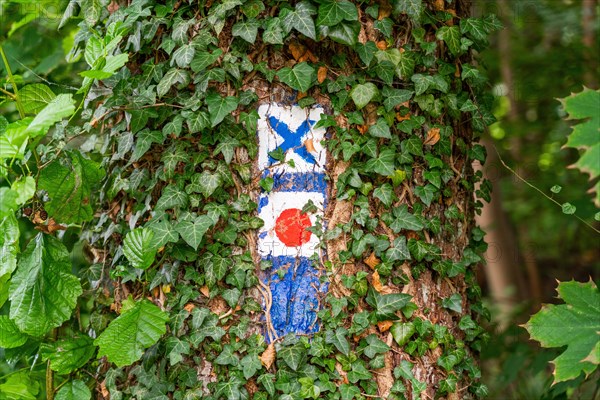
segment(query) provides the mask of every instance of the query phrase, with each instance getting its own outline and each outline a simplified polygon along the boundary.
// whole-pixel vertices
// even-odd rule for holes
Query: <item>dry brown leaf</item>
[[[444,6],[444,1],[446,0],[434,0],[434,4],[433,4],[435,9],[439,11],[443,11],[445,7]]]
[[[262,365],[268,370],[274,362],[276,355],[275,347],[273,343],[272,343],[268,345],[267,349],[263,352],[259,358],[261,362]]]
[[[438,128],[433,128],[428,131],[425,139],[424,142],[425,145],[435,145],[440,139],[440,129]]]
[[[208,298],[210,293],[208,286],[205,285],[200,288],[200,292],[206,297]]]
[[[296,97],[298,101],[299,100],[303,98],[307,97],[307,93],[305,92],[299,92]]]
[[[377,323],[379,330],[382,333],[388,331],[393,324],[393,322],[388,320],[384,321],[381,321]]]
[[[376,257],[374,253],[371,253],[364,261],[367,265],[373,269],[375,269],[376,266],[380,264],[380,260]]]
[[[392,12],[392,7],[389,3],[389,2],[385,0],[380,2],[379,7],[378,16],[378,20],[381,20],[385,18],[390,16]]]
[[[369,126],[365,124],[366,125],[357,125],[357,129],[361,134],[365,134],[368,130]]]
[[[316,150],[314,146],[313,139],[309,138],[310,139],[305,140],[303,144],[307,151],[310,153],[316,152]]]
[[[110,395],[108,389],[107,391],[106,382],[105,380],[100,383],[100,389],[102,397],[108,399]]]
[[[387,42],[384,40],[377,42],[377,48],[379,48],[381,50],[386,50],[388,46],[387,47]]]
[[[457,79],[458,78],[462,75],[461,74],[460,68],[458,62],[456,65],[456,69],[454,75]]]
[[[398,112],[397,114],[396,112],[396,120],[399,122],[406,120],[409,120],[411,118],[411,114],[409,113],[404,114],[406,115],[402,115]]]
[[[187,303],[184,307],[185,310],[191,313],[196,306],[192,303]]]
[[[327,76],[327,67],[323,66],[320,66],[317,73],[317,77],[318,83],[323,83]]]
[[[381,283],[380,276],[377,270],[372,274],[372,285],[374,289],[378,292],[381,292],[384,288],[382,284]]]
[[[293,41],[289,44],[288,49],[289,49],[292,56],[296,61],[298,61],[304,56],[307,51],[306,47],[298,42],[297,41]]]

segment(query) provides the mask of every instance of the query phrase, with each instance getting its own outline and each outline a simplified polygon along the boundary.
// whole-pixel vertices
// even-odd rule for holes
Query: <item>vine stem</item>
[[[497,149],[494,145],[493,148],[497,155],[499,160],[504,167],[513,174],[520,180],[527,185],[541,194],[546,198],[558,206],[562,208],[562,204],[546,194],[546,193],[522,177],[514,170],[504,162]],[[600,231],[580,217],[574,214],[573,214],[578,220],[591,229],[600,235]]]
[[[0,56],[1,56],[11,84],[13,88],[14,96],[16,103],[17,109],[19,113],[21,119],[25,118],[25,114],[23,106],[18,92],[18,88],[9,64],[5,53],[2,46],[0,44]]]

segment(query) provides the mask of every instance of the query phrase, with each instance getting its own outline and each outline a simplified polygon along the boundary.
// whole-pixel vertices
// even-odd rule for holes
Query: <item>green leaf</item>
[[[368,82],[364,84],[359,84],[355,86],[352,90],[350,94],[357,108],[360,109],[367,105],[374,98],[379,94],[378,90],[375,84]]]
[[[11,302],[10,317],[16,323],[20,330],[33,336],[41,336],[70,318],[72,311],[75,307],[77,299],[82,294],[82,289],[78,279],[71,272],[71,257],[65,246],[58,239],[40,232],[27,246],[18,263],[17,269],[13,276],[9,292],[9,298]]]
[[[127,234],[123,242],[123,253],[134,268],[147,269],[154,261],[157,249],[158,248],[152,246],[153,242],[154,233],[152,230],[145,228],[137,228],[127,233]]]
[[[235,152],[235,148],[241,144],[237,139],[229,137],[224,137],[217,145],[213,153],[215,156],[220,153],[223,154],[225,160],[227,164],[230,164],[233,158]]]
[[[17,263],[17,256],[19,252],[19,237],[20,235],[18,223],[14,213],[11,213],[0,219],[0,278],[11,273],[16,269]],[[3,194],[0,191],[0,196]]]
[[[394,339],[399,346],[402,346],[407,343],[410,338],[415,332],[415,328],[413,322],[407,322],[403,323],[399,322],[395,322],[390,329],[390,331]]]
[[[144,350],[157,342],[161,336],[166,333],[166,322],[169,320],[167,314],[158,307],[146,299],[144,299],[135,303],[133,307],[122,313],[119,317],[112,321],[104,331],[93,343],[99,347],[98,357],[107,356],[108,360],[114,363],[119,367],[130,365],[141,358]]]
[[[293,28],[311,39],[316,40],[316,35],[315,24],[312,16],[316,11],[314,7],[310,2],[305,1],[301,1],[297,3],[294,11],[290,12],[284,16],[283,21],[284,26],[288,32]]]
[[[311,87],[313,82],[315,79],[315,70],[312,66],[305,62],[297,63],[293,68],[285,67],[281,68],[278,72],[277,75],[280,80],[292,88],[300,92],[306,92]]]
[[[67,382],[56,394],[54,400],[90,400],[92,397],[92,393],[83,381],[79,380],[75,380]]]
[[[36,114],[48,105],[56,96],[48,86],[43,84],[29,84],[19,90],[19,94],[25,113],[30,114]]]
[[[323,26],[322,32],[324,35],[329,37],[333,40],[339,43],[343,44],[347,46],[354,46],[357,42],[361,27],[360,23],[356,21],[350,22],[343,22],[339,24],[329,28]]]
[[[265,43],[274,44],[283,44],[284,38],[283,30],[281,21],[279,17],[275,17],[267,21],[262,37],[262,38]]]
[[[77,338],[64,339],[49,343],[42,343],[40,346],[40,353],[44,361],[50,360],[50,368],[59,374],[66,375],[80,368],[88,362],[97,350],[93,343],[93,339],[88,336],[82,336]]]
[[[31,176],[27,176],[22,179],[17,180],[11,185],[11,189],[17,193],[16,201],[17,205],[23,205],[35,195],[36,186],[35,179]]]
[[[584,120],[574,125],[573,130],[568,139],[564,147],[570,147],[582,150],[580,159],[573,166],[579,169],[581,172],[589,174],[591,180],[596,179],[600,174],[600,164],[598,161],[600,158],[600,115],[597,113],[600,108],[600,90],[593,90],[585,88],[582,92],[572,95],[561,100],[564,108],[568,115],[568,120]],[[594,199],[596,206],[600,207],[600,191],[596,189],[600,186],[597,184],[591,189],[597,193]]]
[[[462,313],[462,298],[459,293],[454,293],[449,297],[442,300],[442,306],[445,308],[449,309],[458,313]]]
[[[395,108],[398,105],[410,100],[414,92],[409,90],[401,89],[395,89],[388,86],[385,86],[382,91],[383,103],[385,108],[388,112]]]
[[[159,97],[164,96],[175,84],[179,84],[183,86],[187,84],[189,80],[189,75],[187,71],[180,69],[176,68],[172,68],[162,78],[157,86],[157,93]]]
[[[188,244],[195,250],[197,250],[201,242],[204,235],[207,231],[214,223],[210,217],[206,215],[200,215],[192,221],[184,221],[180,222],[176,225],[176,229],[184,240]]]
[[[393,0],[394,13],[402,13],[408,15],[414,22],[419,23],[424,7],[422,0]]]
[[[179,208],[185,208],[188,204],[188,195],[184,191],[180,189],[175,185],[169,185],[164,189],[161,197],[158,201],[156,205],[156,211]]]
[[[386,148],[388,149],[383,150],[377,158],[371,159],[366,163],[367,170],[372,171],[384,176],[390,176],[394,174],[395,168],[395,151],[392,149]]]
[[[317,25],[333,26],[338,24],[344,20],[351,21],[358,21],[358,13],[356,7],[356,5],[349,1],[345,0],[337,1],[339,0],[327,0],[320,5],[318,10]]]
[[[389,126],[384,118],[379,118],[376,123],[370,126],[368,130],[371,136],[376,137],[390,139],[392,138]]]
[[[438,189],[433,185],[428,183],[424,186],[417,186],[414,190],[414,194],[417,195],[424,204],[429,207],[434,199],[438,193]]]
[[[446,44],[451,53],[455,56],[458,56],[461,52],[461,32],[457,26],[443,26],[437,30],[436,35],[437,40],[443,40]]]
[[[552,348],[566,346],[566,350],[553,360],[554,368],[554,383],[577,378],[583,371],[587,377],[597,369],[600,361],[600,317],[600,292],[592,280],[586,283],[582,283],[574,281],[566,282],[560,282],[557,289],[559,297],[566,304],[554,305],[546,305],[524,325],[532,339],[539,341],[543,347]]]
[[[242,369],[245,379],[248,380],[258,372],[262,367],[259,357],[255,354],[248,354],[240,361],[240,365]]]
[[[200,72],[204,70],[218,60],[218,59],[223,53],[221,49],[216,49],[211,53],[206,51],[197,53],[193,60],[192,60],[190,64],[190,68],[195,72]]]
[[[38,399],[39,387],[39,383],[36,381],[31,379],[28,372],[24,371],[9,375],[5,383],[0,385],[0,394],[3,395],[2,399],[15,400],[34,400]]]
[[[225,117],[230,114],[237,109],[239,102],[239,98],[232,96],[224,97],[216,93],[210,93],[206,98],[206,102],[208,106],[209,113],[209,117],[212,128],[222,122]]]
[[[258,21],[254,19],[251,19],[247,21],[241,21],[234,24],[232,28],[232,35],[235,37],[240,37],[249,43],[254,44],[258,33],[258,29],[260,25]]]
[[[370,65],[378,49],[373,41],[369,41],[364,44],[360,43],[355,45],[355,49],[360,58],[366,66]]]
[[[262,384],[266,391],[272,396],[274,396],[275,392],[275,386],[273,382],[274,376],[273,374],[262,374],[258,377],[257,382],[261,384]]]
[[[406,237],[402,236],[397,238],[392,242],[392,246],[386,251],[385,255],[388,261],[392,262],[395,261],[411,260],[410,253],[406,241]]]
[[[382,353],[386,353],[390,348],[386,343],[381,340],[374,334],[370,334],[366,339],[368,346],[364,350],[365,355],[370,358],[374,358],[377,354]]]
[[[4,315],[0,315],[0,348],[9,349],[18,347],[24,344],[27,340],[27,336],[20,331],[15,322],[11,320],[8,316]]]
[[[104,177],[105,173],[98,163],[83,157],[79,151],[68,151],[63,153],[63,157],[56,159],[41,170],[38,182],[38,188],[47,192],[50,199],[44,206],[49,216],[62,223],[77,223],[92,220],[94,212],[92,205],[92,192]]]
[[[367,303],[375,309],[376,315],[380,320],[393,320],[398,319],[395,313],[403,308],[409,303],[412,296],[407,294],[402,293],[384,294],[385,295],[380,294],[371,287],[368,292],[366,299]],[[403,237],[401,238],[405,240],[407,238]]]
[[[562,211],[564,214],[571,215],[575,213],[576,211],[576,207],[570,203],[568,202],[566,202],[562,204]]]
[[[334,331],[329,329],[326,333],[326,343],[333,344],[342,354],[347,355],[350,353],[350,346],[346,338],[348,335],[348,330],[343,327],[339,327]]]
[[[393,187],[388,183],[384,183],[384,184],[376,188],[373,192],[374,197],[378,198],[385,206],[390,207],[393,202],[396,198]]]
[[[172,54],[171,59],[171,67],[175,62],[179,68],[185,68],[190,65],[194,57],[195,53],[195,47],[191,44],[186,44],[181,46]]]
[[[75,110],[74,101],[71,94],[60,94],[53,99],[36,115],[25,131],[32,137],[42,136],[46,134],[49,128],[63,119],[72,115]]]
[[[7,187],[0,187],[0,218],[3,218],[14,214],[14,213],[18,207],[17,200],[19,196],[17,192]]]
[[[400,232],[403,229],[417,231],[421,231],[424,227],[424,226],[420,219],[408,211],[408,207],[405,203],[399,207],[394,208],[393,212],[394,218],[393,222],[390,224],[390,228],[396,233]]]
[[[298,371],[300,367],[304,365],[306,362],[307,353],[306,349],[302,343],[299,342],[291,346],[286,346],[280,349],[277,353],[278,358],[282,359],[288,367],[294,371]]]

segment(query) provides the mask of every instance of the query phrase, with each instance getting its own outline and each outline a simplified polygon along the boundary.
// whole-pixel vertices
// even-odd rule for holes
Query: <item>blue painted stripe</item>
[[[327,184],[326,178],[324,173],[313,172],[307,173],[300,172],[284,173],[279,173],[273,174],[269,171],[264,171],[262,178],[270,177],[274,180],[272,192],[318,192],[326,194]],[[258,206],[262,209],[262,204]]]
[[[319,306],[318,293],[325,293],[327,289],[326,285],[319,283],[319,272],[313,265],[313,261],[305,257],[280,256],[274,257],[270,256],[265,258],[273,263],[271,271],[265,283],[270,287],[272,298],[272,305],[270,315],[272,324],[279,337],[284,336],[289,333],[313,333],[318,331],[317,314]],[[282,279],[277,271],[281,271]]]

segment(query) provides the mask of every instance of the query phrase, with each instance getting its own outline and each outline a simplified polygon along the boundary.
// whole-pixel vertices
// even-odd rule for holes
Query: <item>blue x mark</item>
[[[294,133],[289,127],[289,126],[270,115],[269,120],[271,128],[285,140],[278,148],[282,149],[284,153],[291,149],[303,159],[307,162],[314,164],[316,164],[316,160],[313,155],[309,153],[301,141],[302,137],[310,130],[311,125],[317,121],[309,120],[305,120]],[[269,163],[272,164],[277,161],[269,155]]]

